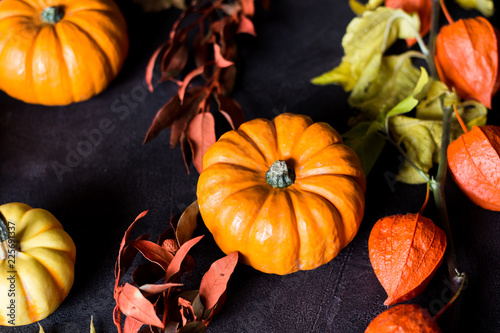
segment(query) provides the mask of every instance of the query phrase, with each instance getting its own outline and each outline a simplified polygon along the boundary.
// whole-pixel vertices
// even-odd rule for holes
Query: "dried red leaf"
[[[149,92],[153,92],[154,89],[152,80],[153,80],[156,61],[160,53],[164,52],[166,48],[168,48],[171,42],[167,42],[159,47],[154,53],[150,59],[146,68],[145,80],[148,86]]]
[[[179,246],[176,240],[172,238],[168,239],[165,239],[162,244],[161,246],[171,253],[175,256],[176,252],[179,250]],[[175,233],[173,231],[171,235],[175,237]]]
[[[436,49],[435,62],[440,79],[451,88],[455,88],[462,99],[475,99],[491,109],[491,98],[497,91],[500,85],[498,61],[499,61],[498,48],[498,32],[484,17],[476,17],[457,21],[442,28],[436,39]]]
[[[483,208],[500,212],[500,127],[489,125],[480,127],[474,126],[472,130],[462,135],[448,145],[448,163],[453,177],[456,183],[471,201]]]
[[[144,144],[145,144],[157,136],[160,131],[171,126],[182,111],[181,106],[181,102],[179,96],[175,95],[172,99],[163,106],[157,113],[148,131],[144,140]]]
[[[219,79],[219,83],[221,94],[222,95],[226,96],[230,95],[233,91],[235,84],[237,71],[236,66],[232,66],[221,69],[221,71]]]
[[[172,79],[177,75],[182,72],[188,60],[189,53],[187,47],[183,44],[171,52],[169,53],[169,57],[164,61],[164,65],[162,69],[162,80],[164,81]]]
[[[249,17],[251,17],[254,15],[255,11],[254,0],[240,0],[242,6],[242,10],[243,14]]]
[[[228,255],[214,262],[205,274],[202,279],[199,292],[202,303],[205,309],[211,309],[215,306],[226,289],[228,281],[235,268],[238,261],[238,252],[233,252]]]
[[[201,173],[203,166],[203,156],[210,146],[215,143],[216,139],[215,130],[215,121],[213,115],[209,112],[202,112],[204,113],[197,114],[191,121],[187,130],[188,138],[193,154],[193,162],[197,170]]]
[[[420,27],[420,34],[423,38],[430,30],[431,24],[431,20],[432,4],[431,0],[385,0],[385,6],[389,8],[397,9],[401,9],[410,14],[417,13],[420,19],[421,26]],[[408,38],[407,43],[410,47],[416,42],[416,38]]]
[[[203,235],[202,235],[185,242],[182,245],[175,255],[167,269],[165,277],[165,281],[169,281],[171,277],[178,273],[180,271],[182,262],[183,262],[189,250],[203,238]]]
[[[180,311],[181,317],[182,315],[183,325],[184,325],[189,321],[196,320],[196,317],[195,312],[192,306],[190,301],[186,300],[179,296],[178,300],[178,304],[181,308]]]
[[[183,102],[186,89],[194,77],[203,74],[204,70],[205,70],[205,66],[201,66],[193,70],[188,74],[186,75],[179,88],[178,93],[179,98],[181,102],[182,104]]]
[[[132,274],[132,280],[135,285],[153,284],[160,280],[160,279],[164,277],[165,272],[160,266],[155,263],[151,262],[147,262],[147,263],[139,265],[135,268]]]
[[[219,106],[219,111],[226,119],[232,128],[233,129],[237,129],[245,121],[245,117],[241,107],[234,99],[221,95],[217,95],[216,100]]]
[[[175,232],[178,243],[181,246],[189,240],[191,239],[193,234],[197,227],[197,218],[199,214],[199,208],[197,200],[196,200],[188,206],[184,211],[180,217],[175,227]]]
[[[218,67],[223,68],[228,67],[234,65],[234,63],[233,62],[226,59],[224,57],[221,53],[221,46],[216,43],[213,44],[214,52],[214,58],[215,62]]]
[[[142,322],[137,320],[132,317],[128,316],[125,320],[123,331],[123,333],[136,333],[140,330],[143,325],[143,323]]]
[[[389,296],[384,304],[388,306],[407,300],[418,294],[425,288],[439,266],[442,262],[446,247],[446,237],[444,232],[429,219],[417,214],[408,214],[384,217],[375,224],[371,232],[368,243],[370,260],[376,275]]]
[[[192,152],[186,132],[182,132],[180,139],[180,143],[181,151],[183,156],[183,160],[187,171],[188,176],[190,173],[190,163],[191,165],[193,155]]]
[[[170,252],[158,245],[150,241],[141,240],[139,241],[132,241],[131,244],[139,250],[146,259],[157,264],[162,267],[166,271],[169,265],[173,258],[173,256]]]
[[[117,300],[117,304],[122,312],[129,317],[131,317],[147,325],[151,325],[163,328],[163,324],[156,314],[153,304],[143,296],[139,289],[127,283],[124,286],[119,288]]]
[[[253,23],[250,19],[245,16],[244,15],[241,19],[237,32],[238,33],[244,33],[249,34],[253,36],[256,36],[255,28]]]
[[[431,316],[426,309],[414,304],[401,304],[390,308],[383,312],[373,319],[365,331],[365,333],[397,333],[401,332],[408,333],[441,333],[441,331],[435,320]]]
[[[173,287],[178,287],[182,286],[182,284],[176,283],[166,283],[164,284],[146,284],[139,287],[145,297],[149,297],[149,296],[161,293],[166,290]]]
[[[134,259],[138,252],[138,250],[134,247],[132,245],[128,244],[123,250],[120,257],[120,265],[121,269],[120,278],[124,275],[123,274],[127,272],[131,265]],[[147,234],[138,237],[136,240],[147,240],[150,236]]]

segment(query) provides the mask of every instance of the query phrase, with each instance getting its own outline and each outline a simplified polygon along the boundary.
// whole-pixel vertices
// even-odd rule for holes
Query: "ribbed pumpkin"
[[[220,248],[227,254],[239,250],[243,262],[263,272],[283,275],[297,271],[313,269],[332,260],[356,235],[364,212],[365,177],[357,155],[348,147],[343,144],[341,136],[329,125],[321,122],[315,123],[307,116],[282,113],[273,120],[255,119],[242,124],[239,129],[227,132],[209,148],[203,159],[203,171],[199,178],[197,190],[198,201],[202,218]]]
[[[71,237],[64,231],[62,226],[56,218],[48,211],[41,209],[33,209],[28,205],[20,203],[8,203],[0,206],[0,212],[6,220],[0,222],[0,240],[2,240],[0,250],[0,325],[9,326],[17,326],[29,324],[43,319],[55,311],[68,294],[73,284],[76,249]]]
[[[495,211],[500,211],[500,127],[496,126],[489,125],[479,127],[473,126],[471,130],[463,134],[449,145],[447,153],[448,157],[448,163],[453,177],[456,183],[471,201],[483,208]]]
[[[128,39],[126,23],[117,5],[111,0],[1,0],[0,5],[0,89],[13,97],[29,103],[49,105],[63,105],[88,99],[104,90],[121,69],[128,50]]]

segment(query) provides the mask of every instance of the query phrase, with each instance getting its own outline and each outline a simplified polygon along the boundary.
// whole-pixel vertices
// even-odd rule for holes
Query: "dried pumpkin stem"
[[[285,188],[293,184],[295,179],[295,173],[293,169],[287,165],[285,161],[278,160],[274,162],[266,173],[266,182],[275,188]]]
[[[44,9],[41,14],[41,20],[46,23],[53,24],[58,23],[64,16],[64,11],[62,7],[60,6],[52,6]]]

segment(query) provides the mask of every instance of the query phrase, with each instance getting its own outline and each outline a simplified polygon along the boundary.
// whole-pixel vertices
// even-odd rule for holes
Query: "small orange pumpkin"
[[[365,177],[358,158],[354,151],[342,143],[342,138],[330,125],[321,122],[315,123],[307,116],[290,114],[281,114],[273,120],[257,119],[242,124],[238,129],[226,133],[208,149],[203,159],[203,171],[199,178],[197,192],[201,216],[219,247],[226,253],[238,251],[243,262],[263,272],[283,275],[297,271],[313,269],[332,260],[356,235],[364,212]]]
[[[128,39],[126,23],[117,5],[111,0],[1,0],[0,5],[0,89],[13,97],[29,103],[49,105],[62,105],[85,100],[104,90],[121,69],[128,50]]]
[[[496,126],[488,125],[479,127],[473,126],[471,130],[463,134],[449,145],[447,150],[448,162],[452,175],[456,183],[471,201],[483,208],[500,212],[500,127]]]

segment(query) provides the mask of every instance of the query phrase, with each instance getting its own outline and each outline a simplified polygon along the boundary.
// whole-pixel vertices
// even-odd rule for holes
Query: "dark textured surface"
[[[140,212],[149,208],[149,213],[137,226],[136,235],[147,233],[156,236],[167,227],[171,215],[180,212],[195,199],[197,173],[193,167],[187,176],[179,148],[170,150],[167,131],[144,147],[142,141],[155,113],[175,92],[169,84],[162,85],[152,94],[146,93],[143,80],[144,70],[151,53],[165,40],[179,10],[146,15],[127,2],[121,4],[129,25],[131,49],[123,71],[107,90],[88,101],[64,107],[46,107],[25,104],[0,93],[0,203],[18,201],[49,210],[61,221],[77,245],[76,281],[68,297],[56,312],[41,322],[47,332],[87,332],[91,314],[98,332],[116,332],[112,322],[114,267],[120,240],[127,227]],[[210,332],[363,332],[370,321],[384,309],[385,293],[373,272],[368,259],[367,242],[372,225],[384,215],[418,211],[425,196],[425,187],[393,183],[393,177],[399,167],[398,153],[387,148],[368,179],[366,214],[358,235],[333,261],[317,269],[285,276],[267,275],[239,265],[231,280],[226,304],[208,328]],[[316,121],[327,121],[341,132],[345,130],[349,111],[346,102],[347,95],[338,86],[318,87],[308,83],[311,78],[337,65],[343,53],[339,43],[352,16],[346,1],[317,1],[273,0],[270,12],[258,11],[255,21],[258,37],[241,39],[240,77],[233,97],[241,104],[248,119],[259,117],[271,118],[283,111],[308,114]],[[460,267],[470,275],[470,284],[463,296],[460,329],[464,332],[500,332],[500,306],[497,300],[500,294],[500,213],[488,212],[469,202],[450,181],[447,188],[453,230],[460,248]],[[111,129],[84,159],[74,160],[70,171],[58,175],[54,168],[54,161],[66,165],[69,154],[87,139],[84,133],[98,129],[103,121],[111,123]],[[434,311],[449,297],[446,268],[442,266],[425,292],[411,301]],[[214,260],[223,255],[208,234],[192,251],[197,265],[193,280],[198,279]],[[35,324],[20,328],[0,328],[0,332],[39,332]],[[500,117],[491,111],[490,123],[500,124]],[[425,215],[435,219],[434,207],[431,203]],[[496,97],[493,110],[500,106]],[[446,317],[440,325],[446,328]],[[459,13],[471,16],[475,12]]]

